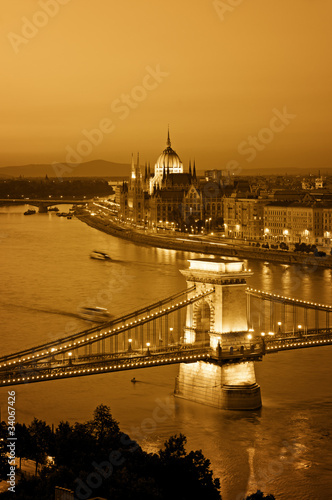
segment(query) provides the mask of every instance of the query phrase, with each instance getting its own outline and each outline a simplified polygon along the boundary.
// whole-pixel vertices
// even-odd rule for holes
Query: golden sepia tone
[[[120,2],[97,0],[64,0],[48,7],[49,15],[41,6],[48,1],[6,1],[2,12],[1,33],[1,166],[65,161],[67,144],[74,147],[82,137],[82,130],[96,128],[103,118],[112,119],[115,129],[85,160],[100,158],[121,163],[129,163],[128,152],[140,150],[143,160],[153,162],[164,139],[166,125],[170,122],[174,145],[181,150],[184,163],[195,156],[200,168],[224,168],[230,160],[238,160],[244,168],[303,167],[309,170],[330,167],[331,149],[330,143],[332,70],[329,62],[332,37],[330,26],[332,7],[328,0],[235,1],[229,2],[126,0]],[[285,108],[296,117],[285,131],[275,137],[249,163],[250,154],[238,153],[239,145],[269,125],[275,108],[281,111]],[[138,91],[148,72],[147,68],[160,68],[162,75],[159,80],[147,79],[148,90]],[[121,108],[119,102],[133,95]]]
[[[330,61],[332,0],[2,0],[0,42],[2,68],[0,80],[0,500],[326,500],[332,498],[332,363],[332,270],[331,65]]]

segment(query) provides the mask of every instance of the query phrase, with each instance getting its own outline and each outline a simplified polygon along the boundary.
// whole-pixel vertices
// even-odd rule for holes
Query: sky
[[[141,161],[153,164],[166,145],[167,129],[169,124],[172,145],[185,165],[194,158],[198,169],[225,168],[239,172],[247,168],[258,169],[299,167],[314,171],[332,166],[331,155],[332,105],[331,24],[332,0],[208,0],[2,0],[0,47],[2,66],[0,84],[0,166],[34,163],[76,162],[100,159],[129,164],[131,155],[139,152]]]

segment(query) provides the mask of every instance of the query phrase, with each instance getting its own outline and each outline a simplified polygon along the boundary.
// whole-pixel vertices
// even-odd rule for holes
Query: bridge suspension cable
[[[314,309],[328,312],[332,312],[332,305],[320,304],[314,302],[302,300],[303,299],[297,299],[284,296],[277,294],[262,291],[251,288],[247,288],[246,293],[253,297],[260,298],[264,300],[270,300],[284,304],[293,305],[301,307],[305,307],[307,309]]]
[[[159,308],[168,303],[186,294],[195,290],[195,285],[165,298],[119,317],[99,325],[64,337],[59,338],[53,341],[41,344],[0,357],[0,363],[6,362],[19,357],[23,357],[47,349],[57,346],[62,343],[67,343],[88,335],[91,335],[96,332],[100,332],[104,329],[129,320],[134,317],[144,314],[154,309]]]
[[[116,337],[135,328],[140,327],[158,319],[168,315],[173,312],[181,309],[213,293],[214,293],[214,288],[210,288],[203,292],[198,293],[191,297],[173,305],[160,309],[153,313],[128,323],[126,323],[103,332],[99,331],[98,334],[78,340],[63,346],[53,348],[45,352],[37,353],[42,349],[37,345],[33,351],[35,354],[24,357],[19,353],[11,355],[11,361],[6,360],[0,364],[0,370],[6,370],[10,366],[24,365],[38,362],[41,360],[61,354],[99,342],[110,337]],[[87,332],[81,332],[81,336],[85,336]]]

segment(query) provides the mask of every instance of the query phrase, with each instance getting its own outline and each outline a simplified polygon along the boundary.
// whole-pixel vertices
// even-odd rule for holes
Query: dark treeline
[[[51,196],[55,198],[60,196],[67,197],[81,197],[85,196],[88,198],[95,196],[108,196],[114,193],[112,188],[106,180],[98,178],[75,178],[62,180],[44,177],[44,179],[24,179],[26,178],[0,180],[0,198],[48,198]]]
[[[0,494],[0,499],[33,500],[48,500],[54,496],[56,486],[73,490],[75,499],[83,500],[99,496],[114,500],[221,500],[219,479],[213,478],[209,460],[205,458],[201,451],[185,451],[186,438],[182,434],[171,437],[157,454],[147,453],[134,441],[120,431],[118,423],[113,419],[109,407],[100,404],[94,412],[93,419],[85,424],[77,423],[71,425],[67,422],[60,422],[54,433],[46,423],[35,418],[29,426],[16,424],[16,457],[33,459],[36,463],[36,468],[40,465],[38,474],[28,477],[23,473],[17,474],[17,482],[14,495],[10,491]],[[0,478],[6,480],[8,468],[5,446],[7,431],[6,424],[2,421],[1,432]],[[273,496],[258,492],[250,496],[245,500],[274,500]],[[53,456],[54,464],[46,459]]]

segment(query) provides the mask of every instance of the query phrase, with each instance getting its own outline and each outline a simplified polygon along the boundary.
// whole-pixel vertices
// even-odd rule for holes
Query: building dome
[[[168,136],[166,145],[167,145],[166,149],[163,152],[159,157],[155,165],[155,175],[161,174],[162,176],[165,167],[166,172],[168,169],[170,173],[183,173],[183,165],[179,157],[175,151],[171,148],[171,144],[170,137],[168,131]]]

